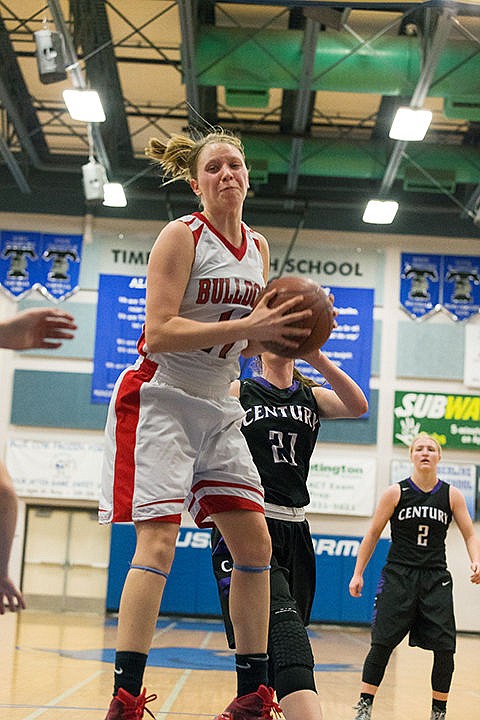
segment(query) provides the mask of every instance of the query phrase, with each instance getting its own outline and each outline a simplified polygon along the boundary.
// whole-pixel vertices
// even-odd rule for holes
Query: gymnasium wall
[[[463,383],[465,323],[456,323],[443,312],[422,322],[411,320],[399,306],[400,258],[402,252],[452,254],[451,238],[301,230],[290,257],[294,271],[299,274],[307,266],[298,262],[303,257],[318,258],[318,262],[309,265],[312,277],[324,285],[373,288],[375,297],[370,410],[368,418],[324,422],[319,437],[318,451],[326,461],[373,461],[375,468],[373,504],[390,481],[392,460],[406,460],[406,450],[392,443],[394,391],[443,392],[474,395],[476,391]],[[79,291],[61,305],[76,317],[79,328],[75,340],[56,351],[18,353],[2,351],[0,355],[2,386],[0,409],[0,441],[2,453],[6,453],[8,443],[17,437],[49,440],[78,439],[84,442],[101,443],[107,406],[90,403],[90,389],[93,361],[98,280],[99,274],[145,275],[148,252],[163,223],[94,219],[85,237]],[[458,629],[480,631],[479,595],[468,583],[468,560],[463,543],[454,527],[449,534],[449,562],[455,577]],[[0,229],[48,232],[84,233],[84,218],[53,216],[21,216],[13,214],[0,214]],[[309,516],[313,533],[321,537],[361,537],[368,525],[370,517],[314,513]],[[269,238],[277,264],[283,260],[294,233],[294,228],[257,228]],[[73,497],[69,503],[58,499],[23,497],[25,505],[71,505],[93,509],[94,502]],[[450,450],[447,461],[476,464],[478,473],[480,458],[477,450]],[[477,255],[478,239],[464,238],[455,241],[455,254]],[[16,303],[0,295],[0,319],[15,313]],[[20,303],[21,307],[44,305],[48,302],[37,292]],[[14,560],[19,573],[22,565],[21,527]],[[336,603],[339,608],[344,599],[340,588]],[[372,566],[368,571],[371,583],[377,570]],[[480,318],[476,315],[467,322],[478,326]]]

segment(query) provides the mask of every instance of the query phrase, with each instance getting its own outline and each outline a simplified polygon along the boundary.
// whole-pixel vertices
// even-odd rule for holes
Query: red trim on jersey
[[[132,505],[135,475],[135,460],[134,456],[136,440],[136,432],[139,420],[140,404],[140,391],[143,384],[151,380],[157,369],[157,364],[148,359],[144,359],[138,369],[133,369],[126,372],[119,387],[115,403],[116,425],[115,435],[116,449],[114,471],[113,502],[113,513],[112,522],[127,522],[132,520]]]
[[[195,248],[196,248],[200,239],[203,229],[201,226],[194,230],[191,227],[194,221],[193,219],[189,220],[181,219],[180,221],[184,223],[188,227],[192,233]],[[192,213],[190,217],[197,217],[198,213]]]
[[[246,253],[247,249],[247,241],[245,224],[241,222],[242,240],[241,246],[237,248],[215,228],[201,212],[193,212],[193,216],[202,221],[210,230],[235,257],[238,260],[242,260]]]

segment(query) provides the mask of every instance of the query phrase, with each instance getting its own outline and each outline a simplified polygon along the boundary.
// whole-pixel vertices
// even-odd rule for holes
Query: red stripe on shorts
[[[246,490],[250,492],[255,493],[261,498],[263,499],[264,495],[263,487],[256,487],[245,483],[237,482],[231,482],[208,480],[203,480],[195,483],[192,488],[193,494],[198,494],[199,490],[206,488],[214,488],[216,487],[237,489],[242,490]],[[232,492],[231,497],[242,497],[240,496],[235,496]]]
[[[145,358],[140,367],[126,372],[119,387],[115,403],[116,425],[116,448],[114,474],[113,501],[113,513],[112,522],[127,522],[132,520],[132,501],[134,492],[136,431],[138,425],[140,409],[140,391],[143,384],[151,380],[157,369],[157,364]]]

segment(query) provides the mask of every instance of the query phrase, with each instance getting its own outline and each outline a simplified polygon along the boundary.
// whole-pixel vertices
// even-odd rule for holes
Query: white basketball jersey
[[[195,242],[195,257],[190,276],[180,308],[179,315],[196,321],[215,322],[239,318],[249,313],[260,291],[264,287],[263,262],[258,243],[249,227],[242,222],[242,247],[236,248],[212,226],[200,212],[178,218],[190,228]],[[239,375],[238,356],[248,341],[241,341],[188,352],[160,353],[149,354],[147,348],[147,357],[159,365],[156,380],[179,387],[192,394],[202,396],[212,396],[228,394],[228,385]]]

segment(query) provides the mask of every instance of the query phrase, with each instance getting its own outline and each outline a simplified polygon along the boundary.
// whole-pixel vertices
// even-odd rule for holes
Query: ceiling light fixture
[[[80,89],[68,89],[63,91],[63,98],[69,113],[74,120],[86,122],[104,122],[106,118],[98,92],[94,90]]]
[[[373,199],[368,201],[362,219],[365,223],[380,224],[391,224],[395,218],[399,205],[397,201]]]
[[[432,112],[428,110],[403,107],[397,109],[389,134],[389,137],[396,140],[413,141],[419,141],[423,140],[432,119]]]
[[[113,207],[124,207],[127,205],[127,201],[123,187],[120,183],[112,182],[108,182],[103,185],[103,189],[104,195],[103,205]]]

